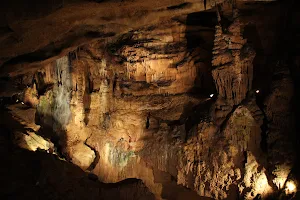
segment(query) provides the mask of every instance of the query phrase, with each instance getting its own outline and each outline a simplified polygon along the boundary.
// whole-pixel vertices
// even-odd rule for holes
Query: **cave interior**
[[[100,199],[145,200],[164,199],[168,200],[261,199],[295,200],[300,199],[300,151],[299,120],[300,80],[300,15],[296,0],[75,0],[11,0],[0,2],[0,150],[2,157],[0,199]]]

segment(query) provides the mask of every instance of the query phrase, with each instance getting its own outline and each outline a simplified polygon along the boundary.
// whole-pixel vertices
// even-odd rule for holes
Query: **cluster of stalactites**
[[[229,27],[228,26],[227,32],[224,32],[224,28],[220,24],[216,26],[216,30],[214,43],[212,64],[215,68],[212,72],[216,87],[218,92],[220,96],[227,100],[230,104],[235,105],[239,104],[246,96],[248,91],[251,90],[252,85],[253,73],[253,67],[252,62],[255,56],[255,52],[246,44],[247,40],[243,38],[243,25],[240,21],[238,16],[236,14],[235,18]]]

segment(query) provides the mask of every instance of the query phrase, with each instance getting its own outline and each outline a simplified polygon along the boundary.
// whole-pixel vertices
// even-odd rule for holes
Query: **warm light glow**
[[[273,182],[278,188],[279,189],[283,189],[285,184],[287,180],[287,178],[291,170],[291,167],[287,165],[277,165],[275,170],[271,173],[276,176],[275,177],[273,180]]]
[[[283,187],[286,180],[286,178],[275,178],[273,181],[274,184],[275,182],[275,186],[276,185],[278,189],[282,189],[282,187]]]
[[[21,102],[22,105],[24,105],[24,102]]]
[[[256,191],[261,194],[265,193],[263,192],[269,193],[270,189],[271,189],[268,183],[268,180],[264,172],[262,172],[257,178],[255,181],[254,186],[255,191]]]
[[[269,185],[268,180],[266,174],[266,170],[263,168],[261,168],[254,155],[250,152],[248,152],[247,155],[247,162],[245,165],[245,172],[243,180],[244,184],[244,186],[239,186],[240,193],[241,192],[243,192],[245,188],[251,188],[250,190],[245,193],[244,199],[252,199],[259,194],[263,197],[268,195],[272,193],[272,187]]]
[[[257,95],[260,91],[258,90],[256,90]]]
[[[25,134],[21,132],[16,132],[15,135],[17,142],[16,144],[20,147],[26,149],[30,151],[35,151],[38,149],[49,150],[49,148],[54,146],[54,145],[46,140],[42,137],[37,135],[33,132],[27,131],[26,134]]]
[[[296,186],[294,182],[293,181],[289,181],[286,183],[286,187],[285,190],[287,194],[293,193],[296,192]]]
[[[215,94],[210,94],[210,98],[212,98],[214,95]]]

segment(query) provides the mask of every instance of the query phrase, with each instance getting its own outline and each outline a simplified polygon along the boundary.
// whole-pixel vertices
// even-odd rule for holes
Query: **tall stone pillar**
[[[212,65],[215,67],[212,72],[213,78],[215,82],[216,87],[220,97],[225,99],[229,105],[236,105],[240,104],[242,100],[246,97],[248,91],[251,90],[252,85],[253,73],[253,65],[252,63],[255,56],[254,50],[247,45],[247,40],[243,38],[243,25],[240,21],[236,11],[235,18],[225,33],[223,26],[217,24],[216,29],[213,52],[213,56]]]

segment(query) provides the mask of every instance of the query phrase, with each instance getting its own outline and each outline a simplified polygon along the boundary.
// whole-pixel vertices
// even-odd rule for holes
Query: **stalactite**
[[[217,25],[216,29],[213,52],[213,59],[212,64],[215,68],[212,72],[213,77],[215,81],[216,85],[218,91],[220,96],[228,100],[229,103],[236,105],[240,103],[246,96],[248,91],[250,91],[252,86],[253,72],[253,67],[252,62],[255,56],[255,54],[253,50],[249,48],[245,52],[246,40],[242,36],[242,30],[243,24],[240,22],[238,16],[228,28],[229,33],[225,34],[222,30],[221,25]],[[243,54],[243,57],[240,55]]]

